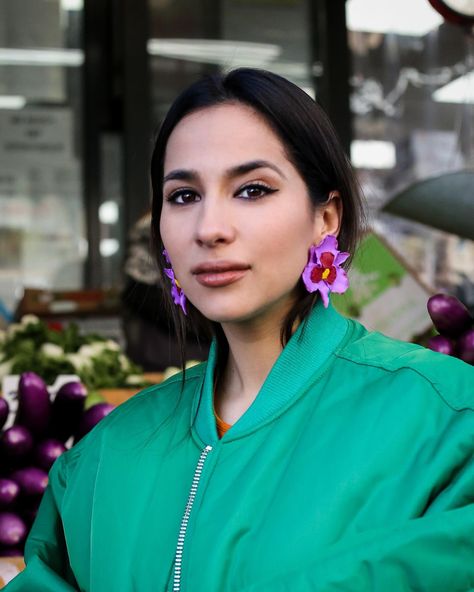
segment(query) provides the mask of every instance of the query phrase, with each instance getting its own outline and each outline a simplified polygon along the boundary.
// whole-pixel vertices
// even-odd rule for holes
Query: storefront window
[[[81,181],[81,67],[84,58],[81,49],[82,4],[77,0],[0,0],[0,302],[4,314],[12,314],[25,287],[61,289],[82,287],[83,264],[87,254]]]
[[[154,123],[159,124],[171,102],[182,89],[206,72],[225,71],[242,66],[267,68],[290,79],[310,93],[314,94],[312,85],[309,6],[307,0],[216,0],[212,2],[205,0],[175,0],[171,2],[160,0],[150,0],[152,26],[148,49],[151,56],[153,109]]]

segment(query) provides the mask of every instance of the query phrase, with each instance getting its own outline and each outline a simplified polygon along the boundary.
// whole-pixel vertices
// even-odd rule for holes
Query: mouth
[[[192,272],[198,282],[202,285],[208,287],[219,287],[226,286],[238,281],[245,276],[250,268],[250,265],[234,262],[227,262],[223,261],[221,262],[204,263],[192,269]]]

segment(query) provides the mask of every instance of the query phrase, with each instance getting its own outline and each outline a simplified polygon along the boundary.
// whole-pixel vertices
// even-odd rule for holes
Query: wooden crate
[[[0,557],[0,588],[2,588],[21,571],[24,569],[25,565],[22,557]]]
[[[127,400],[136,394],[143,389],[131,388],[118,388],[114,389],[100,389],[100,393],[102,394],[106,401],[110,403],[115,405],[119,405]],[[157,384],[161,382],[163,378],[163,373],[145,373],[145,377],[147,381]]]

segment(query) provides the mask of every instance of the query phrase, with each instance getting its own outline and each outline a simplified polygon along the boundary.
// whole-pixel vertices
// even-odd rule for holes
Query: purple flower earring
[[[350,254],[346,252],[340,252],[338,249],[338,242],[336,237],[332,235],[328,235],[317,245],[311,245],[309,252],[309,257],[308,262],[302,273],[302,279],[309,293],[319,291],[325,307],[327,308],[329,303],[329,292],[343,293],[349,288],[349,281],[345,271],[339,266],[346,261]]]
[[[171,283],[171,295],[174,303],[182,308],[184,314],[187,315],[186,308],[186,297],[178,281],[175,277],[167,251],[164,249],[162,253],[166,261],[170,266],[169,268],[164,268],[164,272],[166,276],[170,279]]]

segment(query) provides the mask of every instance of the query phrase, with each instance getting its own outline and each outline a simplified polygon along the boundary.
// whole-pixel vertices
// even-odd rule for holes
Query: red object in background
[[[47,324],[47,328],[53,331],[60,332],[63,330],[63,323],[58,321],[48,321]]]
[[[467,12],[462,12],[458,10],[452,6],[452,2],[441,0],[429,0],[430,3],[438,13],[440,13],[446,21],[459,25],[467,27],[472,27],[474,24],[474,14],[470,14]]]

